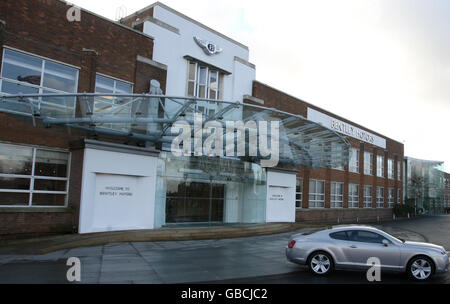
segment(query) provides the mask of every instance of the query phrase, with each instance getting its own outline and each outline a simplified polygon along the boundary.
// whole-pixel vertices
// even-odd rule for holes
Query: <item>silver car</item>
[[[317,275],[324,275],[330,273],[334,268],[345,269],[367,269],[373,265],[368,263],[368,259],[372,257],[379,258],[381,270],[406,272],[414,279],[423,281],[428,279],[434,274],[447,272],[449,267],[449,258],[445,249],[441,246],[428,243],[404,241],[374,227],[359,225],[349,225],[347,226],[339,226],[302,233],[292,236],[286,249],[286,255],[288,260],[295,263],[309,266],[310,270]]]

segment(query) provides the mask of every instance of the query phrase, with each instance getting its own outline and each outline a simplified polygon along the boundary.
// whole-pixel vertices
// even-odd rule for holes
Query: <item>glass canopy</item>
[[[174,141],[180,134],[179,124],[192,127],[192,152],[196,151],[195,140],[200,126],[200,135],[203,143],[208,140],[208,134],[221,134],[223,154],[218,156],[232,157],[258,163],[270,157],[260,151],[249,153],[257,142],[261,148],[261,140],[265,140],[267,148],[272,148],[275,143],[279,148],[279,164],[310,168],[339,167],[347,165],[350,155],[350,145],[346,139],[334,131],[301,116],[288,113],[272,108],[249,104],[215,100],[158,95],[138,94],[128,95],[114,94],[110,95],[85,93],[80,94],[0,95],[0,111],[16,114],[30,116],[34,123],[40,119],[46,126],[64,125],[98,133],[127,137],[145,141],[153,145],[160,144],[163,150],[169,150]],[[230,122],[236,125],[243,124],[245,128],[241,136],[232,136],[230,143],[226,141],[230,134],[226,127]],[[245,142],[245,155],[238,154],[237,148]],[[258,134],[258,141],[252,141],[252,134]],[[222,146],[216,141],[212,147],[216,148]],[[238,133],[235,128],[231,135]],[[204,128],[209,128],[209,133],[205,132]],[[266,135],[266,139],[262,139],[261,135]],[[235,146],[230,148],[231,141]]]

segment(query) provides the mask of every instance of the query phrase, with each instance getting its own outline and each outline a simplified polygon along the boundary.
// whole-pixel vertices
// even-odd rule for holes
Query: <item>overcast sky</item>
[[[445,161],[446,172],[450,172],[450,1],[442,0],[365,0],[293,0],[289,1],[241,0],[163,0],[164,4],[248,46],[250,50],[250,61],[256,65],[256,78],[260,81],[346,118],[405,144],[405,156]],[[118,7],[130,14],[153,3],[149,0],[71,0],[74,4],[114,20],[118,17]]]

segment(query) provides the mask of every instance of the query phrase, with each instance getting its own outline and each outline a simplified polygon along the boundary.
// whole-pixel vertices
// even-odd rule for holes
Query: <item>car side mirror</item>
[[[389,241],[385,239],[384,240],[383,238],[382,243],[386,248],[389,244]]]

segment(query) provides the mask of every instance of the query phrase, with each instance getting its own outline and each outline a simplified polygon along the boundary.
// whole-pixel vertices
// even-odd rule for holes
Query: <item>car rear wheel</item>
[[[434,268],[433,270],[434,265],[432,261],[427,257],[421,256],[419,256],[414,258],[409,262],[408,267],[408,272],[411,277],[416,280],[423,281],[427,280],[431,277],[433,273]]]
[[[333,263],[332,259],[330,255],[324,252],[316,252],[310,255],[308,266],[309,265],[310,270],[315,274],[318,275],[325,275],[331,272],[333,267]]]

